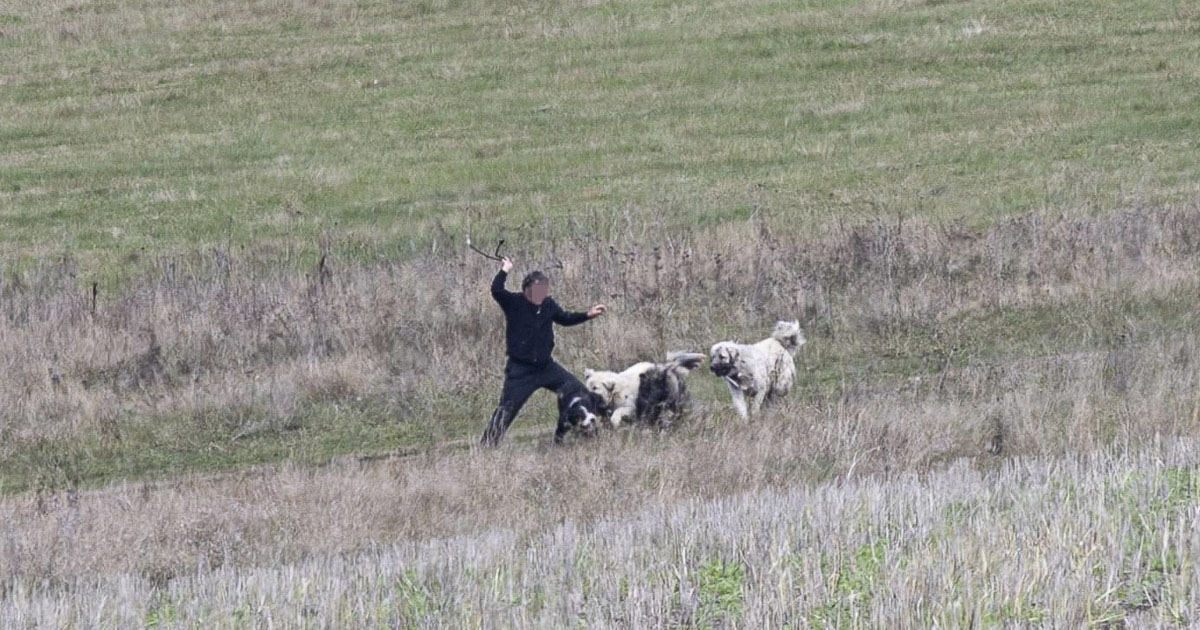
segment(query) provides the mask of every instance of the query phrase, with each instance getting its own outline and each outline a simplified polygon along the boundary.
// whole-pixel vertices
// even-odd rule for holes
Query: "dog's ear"
[[[594,370],[590,369],[585,369],[584,374],[584,378],[586,379],[591,378],[591,376],[595,373]]]

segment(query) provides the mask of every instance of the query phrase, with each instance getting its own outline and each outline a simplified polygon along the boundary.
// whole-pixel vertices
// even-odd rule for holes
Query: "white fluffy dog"
[[[651,423],[655,422],[664,408],[680,413],[686,404],[687,391],[683,384],[683,377],[703,362],[705,356],[699,353],[673,352],[668,354],[666,363],[639,362],[619,372],[585,369],[584,378],[586,388],[600,399],[612,427],[618,427],[623,422],[633,420],[645,420]]]
[[[792,388],[796,371],[794,357],[799,348],[806,342],[798,321],[778,321],[770,337],[751,345],[740,344],[732,341],[720,342],[711,347],[710,368],[714,374],[726,380],[730,390],[734,407],[743,420],[758,414],[765,402],[786,394]],[[747,396],[751,402],[747,409]]]

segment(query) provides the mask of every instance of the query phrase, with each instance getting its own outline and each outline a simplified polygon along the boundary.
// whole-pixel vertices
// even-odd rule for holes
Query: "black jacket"
[[[500,271],[492,282],[491,293],[505,314],[507,354],[509,358],[520,363],[540,367],[549,365],[554,344],[553,323],[571,327],[589,320],[586,313],[565,311],[548,296],[539,307],[526,299],[523,293],[508,292],[504,287],[507,276],[506,272]]]

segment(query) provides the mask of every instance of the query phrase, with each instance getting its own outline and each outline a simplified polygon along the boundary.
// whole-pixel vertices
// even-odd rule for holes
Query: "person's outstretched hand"
[[[604,304],[598,304],[590,308],[586,315],[590,318],[598,317],[602,315],[606,312],[607,308]]]
[[[502,258],[501,263],[501,267],[502,271],[506,273],[510,271],[513,267],[513,263],[511,259],[506,256]]]

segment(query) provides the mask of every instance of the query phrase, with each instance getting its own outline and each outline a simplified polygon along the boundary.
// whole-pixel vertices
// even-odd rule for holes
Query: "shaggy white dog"
[[[795,354],[806,341],[798,321],[778,321],[770,337],[751,345],[740,344],[732,341],[719,342],[711,347],[710,369],[713,373],[725,379],[730,389],[733,405],[740,416],[745,419],[758,414],[765,402],[786,394],[791,388],[795,379]],[[747,408],[747,397],[751,402]]]
[[[683,377],[703,362],[705,356],[699,353],[673,352],[668,354],[666,363],[639,362],[619,372],[585,369],[584,378],[586,388],[600,400],[613,428],[618,427],[623,422],[633,420],[655,422],[664,408],[680,414],[686,403],[687,390],[683,385]]]

